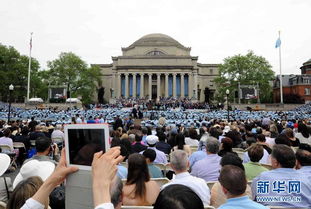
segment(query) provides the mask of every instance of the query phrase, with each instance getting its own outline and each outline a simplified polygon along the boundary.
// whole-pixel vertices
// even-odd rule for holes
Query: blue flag
[[[275,44],[275,48],[276,48],[280,47],[281,43],[281,42],[280,38],[278,38]]]

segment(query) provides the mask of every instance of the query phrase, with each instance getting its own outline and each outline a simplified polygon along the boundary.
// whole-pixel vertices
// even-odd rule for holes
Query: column
[[[176,98],[176,73],[173,73],[173,98]]]
[[[153,99],[152,98],[152,88],[151,90],[152,86],[152,74],[148,74],[149,76],[149,90],[148,88],[149,94],[148,92],[149,96],[149,100]]]
[[[197,86],[197,79],[198,75],[199,74],[195,73],[194,72],[193,77],[194,83],[193,81],[194,85],[193,92],[195,93],[194,98],[196,101],[198,99],[197,94],[198,96],[198,92],[196,91],[198,91]]]
[[[165,96],[167,99],[168,95],[168,78],[169,74],[167,73],[165,73]]]
[[[189,82],[188,89],[189,98],[192,99],[193,99],[193,78],[192,73],[189,73],[188,76],[189,81],[187,82]]]
[[[144,75],[142,72],[140,75],[140,83],[141,81],[140,90],[140,98],[144,98]]]
[[[132,81],[133,87],[132,86],[133,89],[133,98],[136,98],[136,88],[137,90],[136,81],[136,73],[134,73],[132,74],[133,78],[133,83]]]
[[[180,74],[181,78],[181,98],[184,98],[184,91],[185,93],[184,88],[184,74],[182,73]]]
[[[121,95],[121,75],[118,73],[116,73],[117,78],[116,87],[117,94],[116,95],[117,99],[119,99]]]
[[[160,97],[160,89],[161,91],[160,87],[161,83],[160,82],[161,75],[159,72],[157,75],[157,98],[159,101]]]
[[[129,96],[129,87],[128,89],[129,85],[128,73],[126,73],[125,76],[125,98],[128,98]]]

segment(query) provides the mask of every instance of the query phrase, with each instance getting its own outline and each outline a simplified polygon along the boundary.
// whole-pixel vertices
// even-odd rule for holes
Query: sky
[[[32,54],[40,63],[42,69],[47,69],[47,62],[56,59],[61,52],[72,52],[76,54],[89,64],[105,64],[112,63],[111,56],[122,56],[121,47],[127,47],[146,34],[155,33],[162,33],[170,36],[185,46],[191,47],[191,56],[199,56],[198,63],[222,63],[224,58],[240,54],[245,55],[249,50],[253,50],[255,54],[265,57],[270,63],[274,72],[279,73],[279,51],[275,47],[275,43],[278,37],[278,31],[281,30],[282,68],[283,74],[300,74],[300,68],[302,64],[311,58],[311,0],[190,0],[88,0],[0,0],[0,44],[14,46],[21,54],[29,55],[29,45],[30,33],[33,32],[33,43]]]

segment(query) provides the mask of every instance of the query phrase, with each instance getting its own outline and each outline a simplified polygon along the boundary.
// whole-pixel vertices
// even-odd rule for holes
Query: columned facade
[[[102,70],[103,78],[103,87],[106,89],[104,97],[106,101],[114,102],[116,99],[127,98],[137,98],[149,100],[158,100],[162,98],[188,98],[197,101],[205,101],[204,92],[211,92],[210,98],[214,98],[212,96],[216,89],[212,80],[218,76],[218,64],[202,64],[198,63],[198,57],[190,55],[191,48],[184,46],[169,36],[162,34],[149,34],[139,39],[129,46],[122,49],[122,56],[112,57],[113,64],[99,64]]]
[[[156,86],[156,98],[159,99],[165,97],[169,97],[169,92],[172,92],[172,97],[177,98],[182,98],[189,97],[191,89],[195,89],[195,86],[190,86],[188,78],[185,81],[184,77],[187,76],[189,77],[191,73],[179,73],[181,74],[175,73],[140,73],[140,74],[128,72],[129,73],[116,73],[114,77],[112,82],[116,83],[115,88],[124,92],[117,91],[116,98],[138,98],[153,99],[153,86]],[[169,76],[173,76],[173,83],[170,87],[168,80]],[[180,81],[180,88],[177,88],[177,83],[176,79]],[[148,84],[146,85],[144,78],[148,78],[147,80]],[[156,80],[153,80],[153,77],[156,77]]]

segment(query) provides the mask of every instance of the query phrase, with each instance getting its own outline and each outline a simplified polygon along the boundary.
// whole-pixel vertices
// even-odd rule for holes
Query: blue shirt
[[[191,169],[193,165],[198,161],[206,157],[207,156],[206,151],[197,151],[193,153],[192,153],[190,157],[189,156],[190,167]]]
[[[206,157],[201,160],[197,161],[193,166],[191,171],[191,175],[204,179],[206,181],[217,181],[219,176],[220,170],[221,169],[220,164],[221,157],[216,154],[208,154]]]
[[[116,166],[118,167],[117,176],[122,179],[127,179],[127,175],[128,173],[127,168],[121,165]]]
[[[244,196],[240,197],[227,199],[227,202],[219,207],[218,209],[253,209],[266,209],[268,208],[264,206],[251,200],[250,200],[248,196]]]
[[[264,205],[275,206],[291,207],[300,208],[311,208],[311,175],[307,175],[304,173],[305,169],[301,170],[295,170],[291,168],[278,168],[270,171],[262,172],[260,175],[253,179],[252,186],[252,191],[254,200]],[[271,197],[274,199],[271,202]]]

